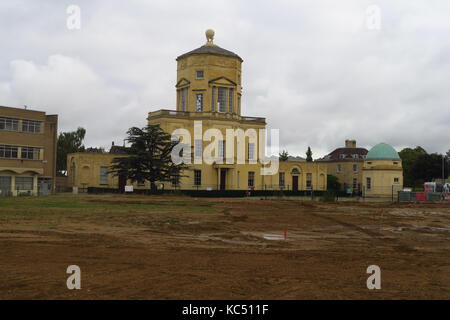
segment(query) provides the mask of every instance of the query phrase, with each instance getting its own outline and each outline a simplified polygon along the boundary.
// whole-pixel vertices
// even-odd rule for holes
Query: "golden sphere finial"
[[[205,33],[207,40],[207,44],[213,44],[214,34],[215,34],[214,30],[210,29],[208,29],[208,31],[207,29]]]

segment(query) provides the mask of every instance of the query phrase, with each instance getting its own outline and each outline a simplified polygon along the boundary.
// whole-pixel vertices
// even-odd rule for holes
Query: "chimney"
[[[346,141],[345,139],[345,147],[350,148],[356,148],[356,140],[351,140],[347,139]]]
[[[112,146],[114,146],[114,141],[112,141]]]

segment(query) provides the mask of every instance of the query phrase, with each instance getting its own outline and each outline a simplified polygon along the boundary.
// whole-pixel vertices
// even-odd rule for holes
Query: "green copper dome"
[[[398,154],[393,147],[385,143],[380,143],[376,145],[368,152],[367,156],[366,154],[366,159],[400,159],[399,155]]]

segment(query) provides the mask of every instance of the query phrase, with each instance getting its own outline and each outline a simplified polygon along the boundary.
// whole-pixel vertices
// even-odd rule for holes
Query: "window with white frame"
[[[21,150],[21,159],[35,160],[39,160],[40,158],[40,150],[39,148],[29,147],[22,147]]]
[[[311,188],[312,186],[312,173],[307,173],[306,176],[306,186],[307,188]]]
[[[17,159],[18,157],[18,147],[16,146],[0,145],[0,158],[10,158]]]
[[[226,107],[227,107],[226,103],[227,97],[227,88],[223,87],[218,87],[218,102],[217,100],[218,107],[218,111],[223,113],[226,112]]]
[[[250,187],[254,187],[254,178],[255,176],[253,171],[249,171],[251,172],[248,172],[248,186]]]
[[[108,183],[108,167],[100,167],[100,184],[103,185],[107,185]]]
[[[194,144],[194,157],[197,158],[201,158],[202,156],[202,140],[200,139],[195,139]]]
[[[218,149],[218,157],[219,159],[223,159],[224,158],[226,153],[225,152],[225,142],[226,141],[222,140],[217,141],[219,142]]]
[[[354,173],[358,172],[358,165],[357,164],[353,164],[353,171]]]
[[[197,70],[196,73],[196,79],[203,79],[204,77],[204,71],[202,70]]]
[[[255,144],[253,143],[249,143],[248,146],[248,159],[251,160],[255,160],[254,155],[255,157]]]
[[[201,112],[203,109],[203,94],[196,94],[196,112]]]
[[[16,176],[15,179],[15,189],[18,190],[33,190],[33,177],[20,177]]]
[[[283,172],[279,172],[279,185],[280,187],[284,187],[285,185],[285,173]]]
[[[0,117],[0,130],[17,131],[18,131],[19,125],[19,121],[18,119],[6,118]]]
[[[26,120],[22,120],[22,130],[23,132],[34,133],[40,133],[41,129],[41,123],[40,121]]]
[[[230,88],[229,91],[229,113],[233,113],[233,96],[234,98],[233,92],[234,92],[233,88]]]

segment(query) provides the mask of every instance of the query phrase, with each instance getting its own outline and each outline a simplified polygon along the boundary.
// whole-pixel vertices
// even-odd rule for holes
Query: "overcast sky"
[[[112,140],[121,145],[130,126],[145,126],[147,112],[162,109],[175,109],[176,57],[205,43],[205,29],[215,29],[215,43],[240,55],[244,59],[242,80],[243,88],[242,115],[266,117],[269,128],[280,128],[280,145],[291,154],[305,156],[306,147],[311,146],[315,159],[343,145],[346,138],[356,139],[359,146],[369,148],[380,142],[390,143],[399,152],[403,147],[420,145],[430,152],[446,152],[450,146],[450,1],[425,0],[367,1],[363,0],[259,1],[208,0],[200,1],[135,0],[121,1],[27,1],[0,2],[0,105],[31,108],[59,115],[59,131],[71,131],[82,125],[87,130],[85,146],[109,148]],[[69,29],[67,7],[72,4],[80,7],[81,29]]]

